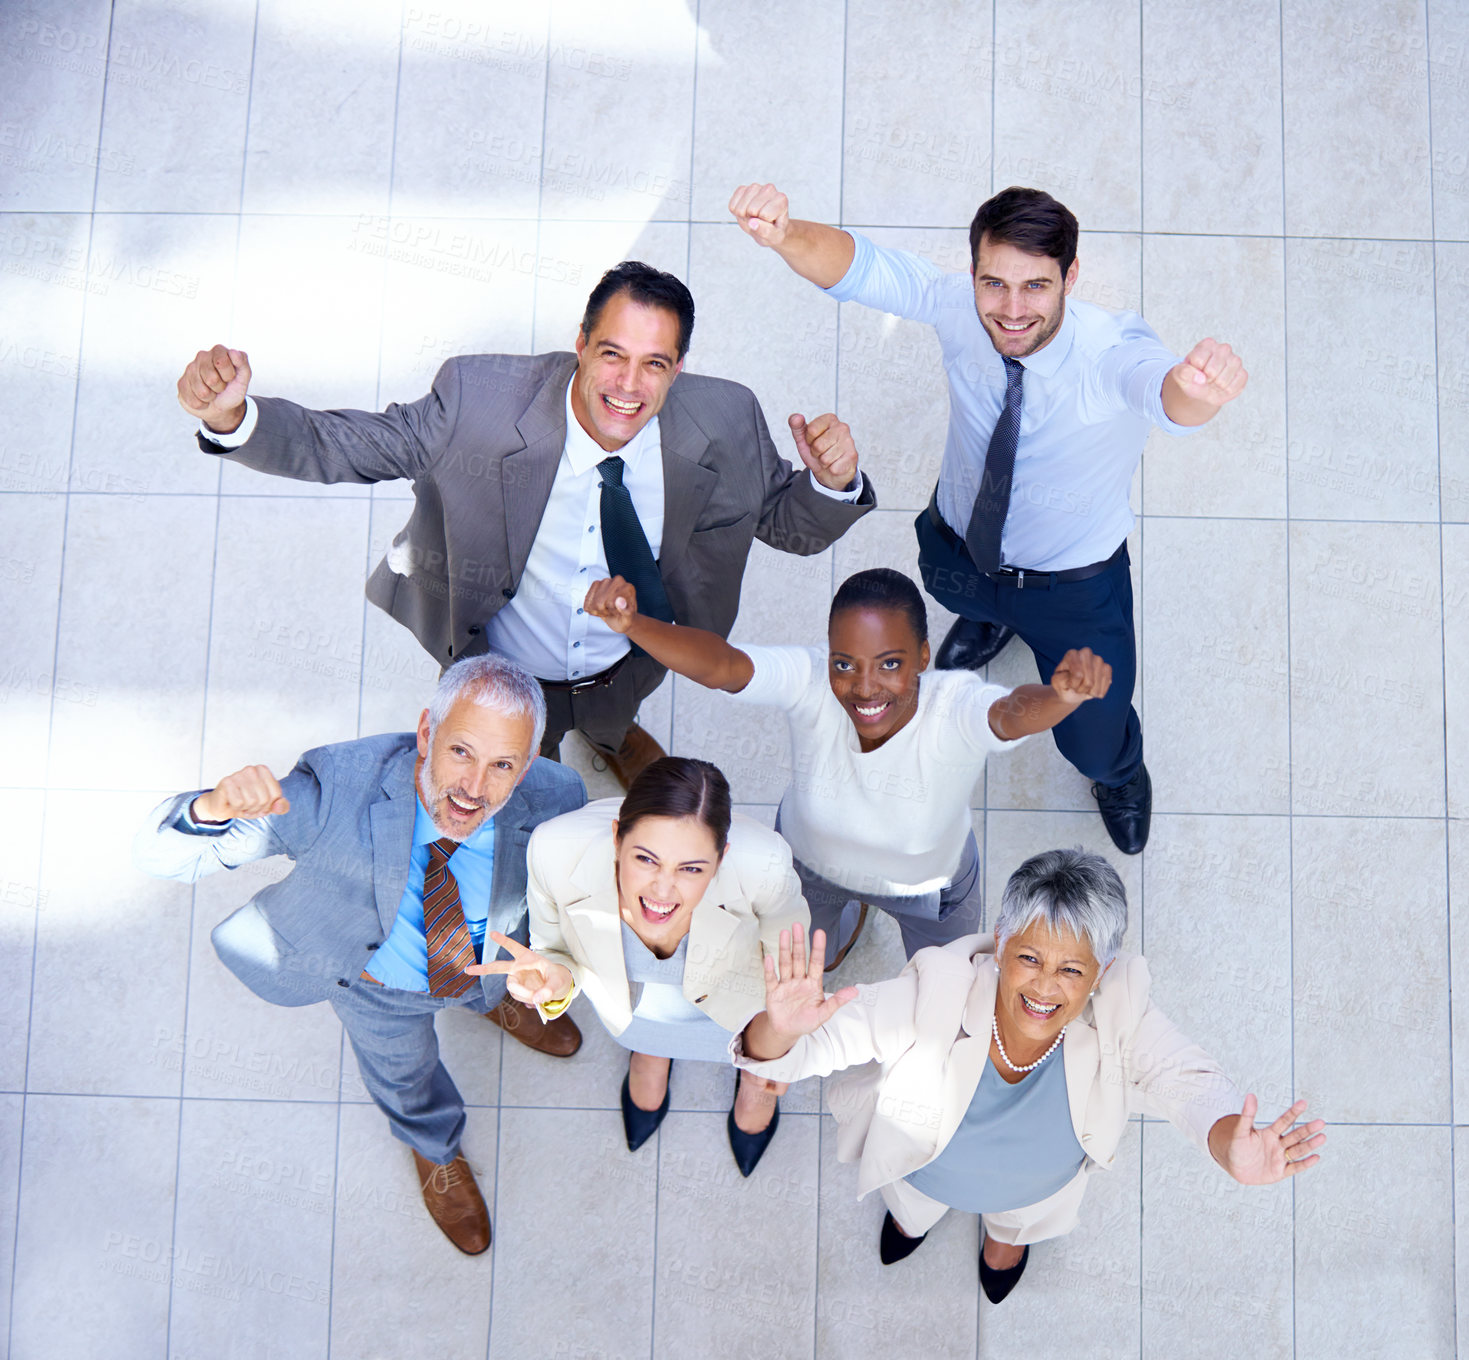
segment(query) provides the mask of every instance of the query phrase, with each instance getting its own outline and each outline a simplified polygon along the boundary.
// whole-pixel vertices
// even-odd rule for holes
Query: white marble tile
[[[368,531],[369,502],[314,498],[226,497],[221,503],[209,679],[209,705],[203,756],[203,779],[214,782],[247,764],[267,763],[278,776],[290,769],[303,750],[356,737],[365,605],[359,591]],[[271,588],[262,591],[261,571],[267,561]]]
[[[65,510],[61,497],[49,495],[23,494],[0,497],[0,531],[5,545],[0,554],[0,615],[7,619],[6,660],[0,685],[0,728],[6,753],[4,779],[5,784],[39,786],[44,783],[52,705],[97,700],[91,688],[77,693],[69,683],[57,684],[53,673]]]
[[[1303,1360],[1325,1360],[1347,1354],[1402,1355],[1446,1360],[1455,1354],[1451,1153],[1449,1128],[1342,1127],[1330,1132],[1320,1164],[1296,1179],[1295,1354]]]
[[[831,223],[840,215],[842,63],[834,58],[843,49],[845,5],[828,0],[785,9],[779,17],[779,41],[772,42],[771,14],[735,0],[705,0],[697,6],[700,38],[694,117],[692,217],[704,221],[728,220],[728,199],[739,184],[772,182],[789,196],[796,216]]]
[[[1469,238],[1469,161],[1460,132],[1469,120],[1469,15],[1456,0],[1427,0],[1428,61],[1433,152],[1431,167],[1435,237],[1462,241]]]
[[[234,212],[240,205],[247,113],[250,101],[256,5],[249,0],[234,0],[202,10],[181,0],[131,0],[113,10],[97,189],[97,209],[109,211],[187,212]],[[151,174],[133,173],[128,162],[150,167]]]
[[[1292,1103],[1291,842],[1289,819],[1281,817],[1155,815],[1142,870],[1146,907],[1144,950],[1153,977],[1151,998],[1181,1030],[1213,1056],[1242,1090],[1255,1092],[1270,1119]]]
[[[169,1320],[170,1349],[184,1355],[210,1350],[225,1336],[266,1338],[293,1354],[324,1354],[330,1317],[334,1185],[337,1166],[337,1109],[333,1106],[231,1101],[185,1101],[179,1145],[174,1254],[175,1278]]]
[[[878,1241],[886,1206],[876,1192],[859,1202],[857,1166],[837,1160],[837,1124],[826,1115],[821,1119],[816,1349],[817,1360],[839,1360],[849,1356],[906,1355],[957,1356],[974,1354],[977,1312],[978,1216],[951,1211],[929,1233],[919,1253],[887,1267],[879,1261]]]
[[[20,1156],[24,1100],[19,1094],[0,1094],[0,1290],[4,1290],[0,1302],[0,1323],[10,1335],[11,1293],[9,1286],[13,1278],[16,1217],[19,1197]]]
[[[213,497],[74,495],[70,498],[55,666],[73,700],[54,706],[49,777],[52,788],[185,788],[197,780],[209,611],[208,582],[214,542],[215,504]]]
[[[152,493],[213,493],[219,485],[219,461],[200,452],[196,438],[197,423],[180,408],[177,393],[178,378],[200,349],[208,349],[229,332],[237,227],[234,218],[165,213],[98,214],[93,229],[87,275],[89,290],[70,485],[73,489],[136,496]]]
[[[69,486],[74,404],[82,357],[81,345],[90,219],[80,214],[0,214],[0,312],[6,319],[0,354],[0,492],[60,492]],[[0,120],[0,167],[4,166],[4,123]]]
[[[1165,343],[1183,356],[1205,336],[1226,342],[1240,355],[1250,378],[1244,392],[1197,433],[1175,437],[1156,430],[1150,437],[1143,468],[1145,503],[1148,515],[1170,515],[1284,517],[1286,504],[1286,403],[1284,297],[1284,248],[1279,240],[1238,237],[1148,235],[1143,249],[1147,292],[1145,315]]]
[[[1469,243],[1440,244],[1435,247],[1437,334],[1437,400],[1441,511],[1444,522],[1469,522]]]
[[[25,211],[88,211],[91,207],[100,158],[98,137],[109,37],[109,5],[103,0],[41,0],[33,4],[6,8],[0,46],[0,174],[0,206]],[[115,173],[141,175],[147,172],[131,154],[124,151],[122,160],[107,167]]]
[[[626,221],[567,222],[543,221],[540,228],[538,273],[531,347],[534,352],[573,351],[590,293],[606,270],[625,260],[640,260],[689,282],[689,229],[686,223]],[[699,296],[696,288],[691,288],[696,306],[696,322],[689,355],[696,354],[701,341],[698,318]]]
[[[1447,778],[1450,817],[1469,818],[1469,680],[1465,680],[1469,667],[1469,525],[1445,525],[1442,529],[1444,650],[1442,662],[1447,692],[1445,698]],[[1432,669],[1432,652],[1421,653],[1420,667],[1426,671]]]
[[[494,1309],[489,1352],[491,1360],[542,1352],[617,1357],[647,1356],[652,1340],[656,1225],[660,1209],[657,1144],[676,1126],[677,1116],[667,1120],[656,1137],[633,1154],[627,1151],[619,1114],[608,1110],[506,1110],[501,1115],[495,1254]],[[562,1231],[548,1231],[548,1214],[562,1223]]]
[[[1078,245],[1078,275],[1071,297],[1091,302],[1114,312],[1126,311],[1141,312],[1143,307],[1143,236],[1132,232],[1082,230]]]
[[[161,1027],[149,1037],[153,1061],[161,1070],[184,1073],[182,1090],[186,1097],[337,1102],[343,1049],[341,1025],[327,1005],[275,1006],[255,995],[223,965],[209,940],[212,929],[266,886],[286,876],[293,866],[284,856],[210,876],[195,887],[186,1028],[168,1032]]]
[[[557,1058],[530,1049],[513,1039],[502,1044],[499,1102],[503,1111],[513,1107],[620,1110],[620,1087],[628,1068],[628,1055],[606,1031],[589,1002],[580,996],[567,1011],[584,1037],[580,1050],[570,1058]],[[680,1069],[674,1068],[672,1087],[676,1099],[680,1085]]]
[[[393,172],[394,211],[413,214],[482,213],[491,205],[497,215],[533,220],[537,214],[542,148],[542,129],[548,49],[549,0],[509,6],[494,0],[456,0],[451,5],[408,6],[403,13]]]
[[[1286,524],[1276,521],[1171,519],[1149,517],[1144,542],[1150,702],[1145,742],[1154,789],[1154,812],[1287,812],[1289,797],[1278,776],[1289,760],[1290,716],[1286,549]]]
[[[1143,1132],[1142,1355],[1156,1357],[1187,1355],[1193,1360],[1223,1360],[1245,1354],[1290,1356],[1293,1344],[1293,1221],[1291,1187],[1243,1187],[1170,1127],[1149,1123]]]
[[[90,1360],[98,1355],[163,1356],[160,1340],[167,1328],[171,1275],[184,1267],[174,1250],[173,1219],[179,1108],[177,1101],[32,1095],[27,1098],[10,1337],[11,1355],[59,1360]]]
[[[735,801],[778,804],[790,780],[792,766],[787,715],[780,710],[739,703],[719,692],[707,690],[681,677],[675,678],[674,746],[677,754],[708,760],[720,768],[729,782]]]
[[[538,257],[534,222],[399,216],[372,219],[363,229],[386,254],[382,334],[381,401],[410,402],[429,391],[439,367],[451,357],[464,354],[529,352],[535,292],[542,268],[559,269],[565,266]]]
[[[395,1357],[399,1360],[438,1360],[446,1354],[483,1355],[489,1324],[495,1251],[469,1257],[454,1249],[425,1210],[410,1150],[391,1136],[387,1122],[376,1109],[344,1105],[341,1111],[337,1158],[335,1240],[331,1286],[331,1349],[338,1355]],[[471,1114],[461,1148],[491,1209],[493,1230],[497,1244],[501,1226],[495,1213],[497,1117],[493,1111]],[[404,1269],[405,1261],[420,1268]]]
[[[1136,231],[1141,227],[1139,91],[1142,87],[1138,10],[1097,0],[1083,0],[1067,7],[1064,24],[1051,9],[1014,0],[1000,0],[995,9],[996,55],[994,89],[995,148],[994,189],[1018,183],[1047,190],[1068,206],[1087,230]],[[1181,87],[1172,73],[1164,72],[1162,88],[1176,94]]]
[[[177,1097],[181,1083],[177,1065],[160,1061],[159,1034],[178,1035],[183,1025],[188,958],[190,891],[186,885],[147,878],[131,868],[131,838],[160,796],[155,793],[92,793],[85,794],[89,831],[87,854],[76,853],[74,822],[67,814],[77,795],[51,794],[41,847],[40,891],[45,897],[37,921],[28,1085],[31,1091]]]
[[[1450,981],[1461,980],[1469,976],[1469,824],[1462,820],[1451,820],[1448,824],[1448,880]],[[1462,1005],[1452,1012],[1452,1039],[1456,1057],[1453,1066],[1453,1118],[1456,1124],[1469,1123],[1469,1016]]]
[[[1293,823],[1292,955],[1294,980],[1295,1073],[1298,1098],[1310,1100],[1314,1116],[1332,1120],[1400,1122],[1447,1121],[1451,1116],[1449,972],[1446,950],[1445,828],[1439,820],[1296,818]]]
[[[258,7],[243,196],[243,210],[253,213],[311,212],[344,214],[382,212],[388,209],[393,158],[392,134],[400,53],[400,7],[385,0],[322,0],[305,9],[283,0],[264,0]]]
[[[39,917],[51,906],[51,896],[41,878],[41,841],[46,795],[29,790],[0,792],[0,1036],[0,1090],[24,1091],[31,1008],[32,958]]]
[[[841,221],[858,224],[965,227],[990,190],[1039,170],[1002,153],[997,170],[991,173],[992,14],[957,0],[935,0],[897,8],[877,0],[848,4],[845,43],[845,126]],[[797,216],[811,216],[800,204],[792,204]]]
[[[837,304],[790,271],[770,251],[762,251],[732,222],[726,225],[695,225],[692,229],[688,283],[700,312],[688,363],[689,370],[731,380],[752,388],[759,401],[778,453],[796,466],[800,461],[787,423],[789,414],[802,413],[809,421],[836,408]],[[860,460],[862,432],[852,426]]]
[[[1290,365],[1289,506],[1292,516],[1380,520],[1436,520],[1438,516],[1438,468],[1434,412],[1433,259],[1429,245],[1386,241],[1289,239],[1286,244],[1286,335]]]
[[[1121,1360],[1139,1355],[1140,1228],[1140,1124],[1133,1123],[1123,1135],[1112,1170],[1092,1175],[1077,1227],[1070,1235],[1032,1246],[1025,1276],[1002,1306],[980,1303],[978,1356],[983,1360],[1022,1353],[1041,1334],[1056,1354],[1086,1355],[1101,1360]],[[1169,1129],[1161,1131],[1163,1137],[1178,1137]],[[1150,1125],[1148,1138],[1157,1136]]]
[[[638,25],[628,26],[623,16],[589,0],[560,0],[552,7],[540,208],[544,218],[644,223],[655,220],[687,221],[689,213],[696,26],[695,15],[677,0],[654,0],[641,8]]]
[[[1286,231],[1292,234],[1350,237],[1430,237],[1428,87],[1423,0],[1348,0],[1329,8],[1295,0],[1281,10]]]
[[[1280,25],[1278,4],[1251,0],[1212,12],[1207,41],[1202,41],[1196,18],[1185,9],[1156,0],[1142,0],[1142,157],[1143,221],[1148,231],[1269,234],[1280,231],[1282,218]],[[1227,118],[1215,116],[1227,108]]]
[[[1292,684],[1290,793],[1295,813],[1441,817],[1444,811],[1443,674],[1436,660],[1441,655],[1438,531],[1432,527],[1305,523],[1291,527],[1291,650]],[[1373,638],[1370,654],[1359,645],[1364,634]],[[1427,658],[1426,664],[1411,664],[1407,658]]]
[[[386,217],[366,212],[353,217],[245,216],[241,225],[231,346],[248,352],[252,394],[288,398],[310,408],[377,410],[397,396],[411,401],[424,393],[381,391],[378,379],[387,270]],[[366,486],[350,483],[326,489],[254,471],[225,460],[220,487],[226,492],[273,495],[334,494],[355,497],[367,494]]]
[[[669,1117],[659,1133],[656,1282],[653,1311],[653,1357],[682,1357],[715,1347],[720,1354],[803,1358],[811,1355],[817,1277],[818,1115],[785,1117],[752,1176],[743,1179],[730,1153],[722,1116],[693,1114]]]

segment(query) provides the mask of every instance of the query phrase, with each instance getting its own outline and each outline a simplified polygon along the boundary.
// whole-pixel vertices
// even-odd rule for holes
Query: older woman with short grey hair
[[[978,1271],[985,1295],[996,1304],[1014,1288],[1028,1260],[1028,1245],[1072,1230],[1090,1173],[1110,1168],[1131,1114],[1166,1117],[1241,1184],[1271,1184],[1317,1164],[1324,1122],[1298,1123],[1306,1104],[1298,1101],[1268,1127],[1255,1127],[1256,1097],[1241,1096],[1213,1059],[1183,1036],[1150,1000],[1148,964],[1121,948],[1127,920],[1124,884],[1105,858],[1078,850],[1051,850],[1028,859],[1009,879],[993,936],[972,936],[916,953],[897,979],[823,994],[824,937],[816,931],[809,956],[799,930],[783,935],[778,961],[766,960],[766,1005],[731,1046],[738,1065],[780,1082],[854,1068],[828,1090],[839,1127],[839,1158],[858,1163],[859,1198],[877,1188],[888,1206],[878,1245],[885,1265],[910,1255],[949,1207],[981,1214],[985,1238]]]

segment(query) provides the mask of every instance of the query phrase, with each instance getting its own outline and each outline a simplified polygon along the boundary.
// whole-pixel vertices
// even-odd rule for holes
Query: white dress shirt
[[[485,624],[487,648],[513,658],[542,680],[582,680],[610,668],[631,649],[625,637],[583,611],[582,604],[591,583],[609,576],[600,524],[601,477],[596,465],[610,455],[585,432],[573,413],[570,382],[565,396],[566,442],[526,566],[513,597]],[[624,460],[623,485],[627,488],[655,560],[661,553],[665,500],[661,439],[656,415],[616,454]],[[245,444],[259,419],[256,403],[247,396],[245,416],[236,431],[224,435],[199,424],[200,435],[229,450]],[[846,502],[858,499],[862,486],[860,475],[846,491],[832,491],[811,476],[812,485],[821,493]]]
[[[1003,565],[1047,571],[1074,569],[1108,559],[1134,526],[1128,492],[1151,425],[1175,435],[1194,432],[1168,419],[1160,399],[1163,377],[1179,361],[1137,313],[1115,313],[1071,297],[1058,331],[1042,349],[1019,359],[1024,368],[1022,417],[1009,506],[1000,543]],[[827,293],[934,326],[941,345],[950,391],[950,421],[937,490],[938,511],[957,535],[965,536],[1006,386],[1005,366],[977,315],[973,281],[968,272],[946,273],[918,255],[879,247],[852,231],[856,249],[849,271]]]

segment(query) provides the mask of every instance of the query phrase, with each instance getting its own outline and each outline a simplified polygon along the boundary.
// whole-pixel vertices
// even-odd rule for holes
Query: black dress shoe
[[[669,1068],[669,1082],[661,1105],[654,1111],[644,1110],[633,1102],[630,1092],[630,1074],[624,1078],[621,1090],[621,1104],[625,1134],[629,1150],[636,1151],[656,1132],[670,1108],[672,1059]]]
[[[926,1238],[926,1234],[915,1237],[908,1236],[899,1230],[890,1212],[884,1218],[881,1229],[879,1247],[880,1260],[884,1265],[892,1264],[905,1258],[918,1248]]]
[[[1133,778],[1121,787],[1113,788],[1093,783],[1091,792],[1098,802],[1101,816],[1115,846],[1126,855],[1140,854],[1149,837],[1152,802],[1151,780],[1145,765],[1140,764]]]
[[[1003,625],[959,618],[950,629],[939,649],[936,662],[936,669],[981,669],[1000,652],[1014,634],[1014,630]]]
[[[727,1116],[727,1129],[730,1146],[736,1163],[742,1175],[747,1178],[751,1175],[774,1136],[779,1122],[779,1105],[777,1100],[770,1122],[760,1133],[750,1134],[739,1129],[734,1116],[734,1101]],[[740,1078],[736,1076],[735,1099],[737,1100]]]
[[[1024,1272],[1028,1259],[1028,1245],[1024,1248],[1019,1264],[1008,1269],[1000,1270],[990,1267],[984,1262],[982,1246],[979,1264],[979,1278],[984,1294],[992,1304],[998,1304],[1012,1291]]]

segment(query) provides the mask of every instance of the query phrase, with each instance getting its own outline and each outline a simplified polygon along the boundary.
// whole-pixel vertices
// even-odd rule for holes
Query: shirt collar
[[[1075,335],[1075,322],[1071,307],[1067,305],[1060,327],[1049,343],[1033,354],[1022,357],[1019,361],[1027,371],[1048,378],[1053,377],[1068,357]]]
[[[573,474],[579,476],[595,468],[609,453],[600,447],[583,428],[574,415],[571,397],[571,384],[575,379],[575,372],[568,383],[565,401],[566,428],[567,432],[565,452]],[[627,445],[615,452],[629,468],[635,467],[649,447],[658,449],[661,455],[658,417],[654,416]]]
[[[420,797],[416,797],[416,810],[413,839],[414,848],[430,844],[443,838],[443,833],[438,830]],[[494,835],[494,817],[490,816],[461,844],[472,850],[485,850],[492,846]]]

